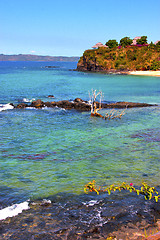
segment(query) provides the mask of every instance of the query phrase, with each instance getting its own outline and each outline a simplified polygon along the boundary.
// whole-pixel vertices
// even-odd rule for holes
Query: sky
[[[89,49],[98,42],[102,42],[104,44],[111,39],[115,39],[119,42],[121,38],[128,36],[132,39],[137,36],[148,36],[148,43],[160,40],[160,0],[133,0],[104,0],[98,1],[92,0],[80,0],[82,1],[71,0],[0,0],[0,54],[30,54],[56,56],[81,56],[86,49]]]

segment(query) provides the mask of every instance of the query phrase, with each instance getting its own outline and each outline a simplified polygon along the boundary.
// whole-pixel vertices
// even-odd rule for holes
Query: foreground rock
[[[93,195],[81,195],[77,196],[71,193],[69,199],[67,194],[63,193],[51,196],[50,196],[48,200],[37,200],[29,204],[29,209],[14,217],[0,221],[0,239],[7,240],[76,240],[97,240],[95,239],[104,240],[108,239],[139,240],[146,239],[145,236],[148,236],[147,240],[159,239],[157,231],[159,229],[160,207],[159,203],[151,202],[146,202],[143,197],[138,199],[136,195],[128,193],[123,197],[116,193],[106,198],[106,195],[98,198]],[[100,199],[94,205],[90,204],[90,199]],[[150,234],[154,234],[152,239]]]
[[[35,101],[34,100],[31,104],[21,103],[14,107],[20,109],[28,107],[40,108],[47,107],[52,108],[56,107],[63,108],[67,110],[74,109],[80,111],[90,111],[91,109],[91,107],[89,103],[79,98],[77,98],[73,101],[70,101],[66,100],[50,102],[43,102],[43,101],[39,99]],[[157,106],[154,104],[141,103],[123,102],[117,102],[115,103],[102,103],[102,108],[109,108],[107,109],[116,108],[121,109],[125,108],[144,107]]]

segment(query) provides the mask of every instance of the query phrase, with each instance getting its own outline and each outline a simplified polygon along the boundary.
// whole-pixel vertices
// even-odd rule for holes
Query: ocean
[[[95,179],[97,186],[107,186],[111,184],[131,183],[140,188],[142,181],[159,189],[160,183],[160,130],[159,126],[160,112],[160,77],[120,75],[80,72],[75,71],[77,62],[0,62],[0,214],[1,224],[0,232],[2,239],[38,239],[35,234],[50,234],[46,239],[62,239],[66,232],[72,229],[72,239],[81,239],[82,230],[86,231],[94,226],[103,227],[112,220],[113,224],[121,224],[128,221],[132,222],[150,218],[154,203],[153,201],[146,201],[143,196],[138,196],[133,193],[115,192],[110,195],[104,194],[96,195],[95,193],[85,194],[83,188],[89,182]],[[93,89],[103,91],[103,101],[107,103],[121,101],[142,102],[156,104],[158,106],[127,109],[124,116],[120,119],[105,120],[100,118],[94,118],[90,116],[90,112],[86,112],[59,108],[48,108],[36,109],[32,108],[20,109],[13,109],[8,103],[18,104],[24,102],[29,103],[34,100],[50,101],[73,100],[77,97],[89,102],[89,93]],[[25,232],[31,235],[20,235],[21,238],[14,238],[15,234]],[[103,109],[99,112],[103,115],[109,110]],[[48,95],[54,95],[54,99],[49,99]],[[136,213],[141,210],[141,217]],[[127,214],[122,216],[122,212]]]

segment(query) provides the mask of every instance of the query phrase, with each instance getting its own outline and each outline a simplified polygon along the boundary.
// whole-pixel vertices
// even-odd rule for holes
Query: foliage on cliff
[[[90,50],[86,50],[83,55],[80,59],[77,66],[77,69],[81,71],[120,71],[147,70],[160,70],[160,46],[159,44],[155,45],[151,43],[152,44],[141,46],[129,46],[123,47],[121,46],[113,48],[99,47],[101,48]]]

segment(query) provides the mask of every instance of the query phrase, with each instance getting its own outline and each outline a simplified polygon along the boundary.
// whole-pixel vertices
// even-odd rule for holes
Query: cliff
[[[85,51],[79,61],[77,65],[77,70],[80,71],[106,72],[123,72],[139,70],[145,71],[148,70],[160,70],[160,47],[158,46],[146,45],[148,46],[129,46],[124,48],[122,47],[111,48],[99,47],[98,49],[88,50]]]

